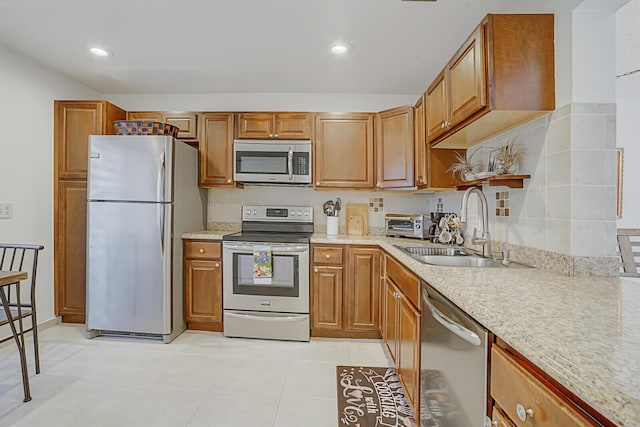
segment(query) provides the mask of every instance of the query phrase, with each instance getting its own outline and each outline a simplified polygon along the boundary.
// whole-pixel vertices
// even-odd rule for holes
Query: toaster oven
[[[429,215],[419,214],[385,214],[385,235],[388,237],[405,237],[423,239],[429,238],[429,226],[431,222]]]

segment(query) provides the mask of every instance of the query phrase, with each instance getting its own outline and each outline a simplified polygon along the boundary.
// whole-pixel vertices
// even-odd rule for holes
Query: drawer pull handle
[[[318,272],[318,268],[314,268],[314,272],[317,273]]]
[[[200,248],[199,251],[199,253],[203,254],[205,251],[203,248]]]
[[[516,406],[516,411],[519,418],[523,422],[527,420],[527,415],[530,419],[534,417],[534,413],[532,409],[530,407],[529,409],[525,409],[523,405],[519,403]]]
[[[331,255],[327,254],[325,256],[326,259],[330,259],[331,257]]]
[[[215,267],[218,268],[220,267],[220,264],[219,263],[215,263]]]

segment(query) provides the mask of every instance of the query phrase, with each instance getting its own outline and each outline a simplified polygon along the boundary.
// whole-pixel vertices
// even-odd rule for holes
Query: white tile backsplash
[[[547,219],[546,224],[546,249],[555,252],[566,254],[570,254],[572,241],[571,237],[572,233],[572,221],[568,220],[563,220]]]
[[[604,186],[572,186],[572,197],[573,207],[572,218],[575,220],[596,220],[603,221],[605,218],[605,211]]]
[[[551,120],[547,133],[547,142],[546,149],[548,155],[567,151],[571,149],[571,116],[566,116]]]
[[[604,185],[605,169],[605,150],[599,150],[595,151],[589,150],[575,150],[572,152],[573,170],[573,185]]]
[[[567,220],[571,219],[571,205],[572,199],[571,190],[571,186],[567,185],[566,186],[552,187],[547,187],[547,195],[549,202],[547,205],[547,219],[560,219]]]
[[[602,150],[605,146],[605,115],[579,115],[577,114],[573,116],[571,141],[574,149],[580,149],[578,150],[589,149]]]
[[[574,220],[573,223],[572,244],[573,250],[572,255],[577,256],[589,256],[600,257],[605,256],[605,253],[603,245],[604,239],[604,221],[588,221]]]
[[[572,167],[572,151],[563,151],[563,152],[552,154],[547,157],[547,186],[555,186],[570,185],[571,183]]]

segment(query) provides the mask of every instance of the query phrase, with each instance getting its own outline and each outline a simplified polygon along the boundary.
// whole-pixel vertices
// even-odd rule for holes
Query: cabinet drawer
[[[314,247],[313,254],[313,264],[343,264],[343,247]]]
[[[216,241],[184,241],[184,258],[193,259],[217,259],[221,258],[221,243]]]
[[[401,265],[391,257],[387,255],[386,260],[386,277],[390,278],[400,289],[403,293],[411,302],[415,307],[420,308],[420,283],[418,279],[411,274]]]
[[[491,370],[491,383],[490,388],[492,396],[506,414],[517,427],[544,427],[561,426],[565,427],[586,426],[593,425],[580,414],[557,396],[541,382],[521,366],[505,351],[494,345],[492,349]],[[520,405],[520,416],[517,414]],[[528,414],[524,411],[533,411]]]

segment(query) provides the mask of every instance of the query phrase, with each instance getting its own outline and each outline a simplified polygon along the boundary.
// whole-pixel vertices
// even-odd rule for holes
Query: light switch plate
[[[0,203],[0,219],[8,219],[12,218],[13,208],[13,204],[11,203],[3,202],[5,203]]]

